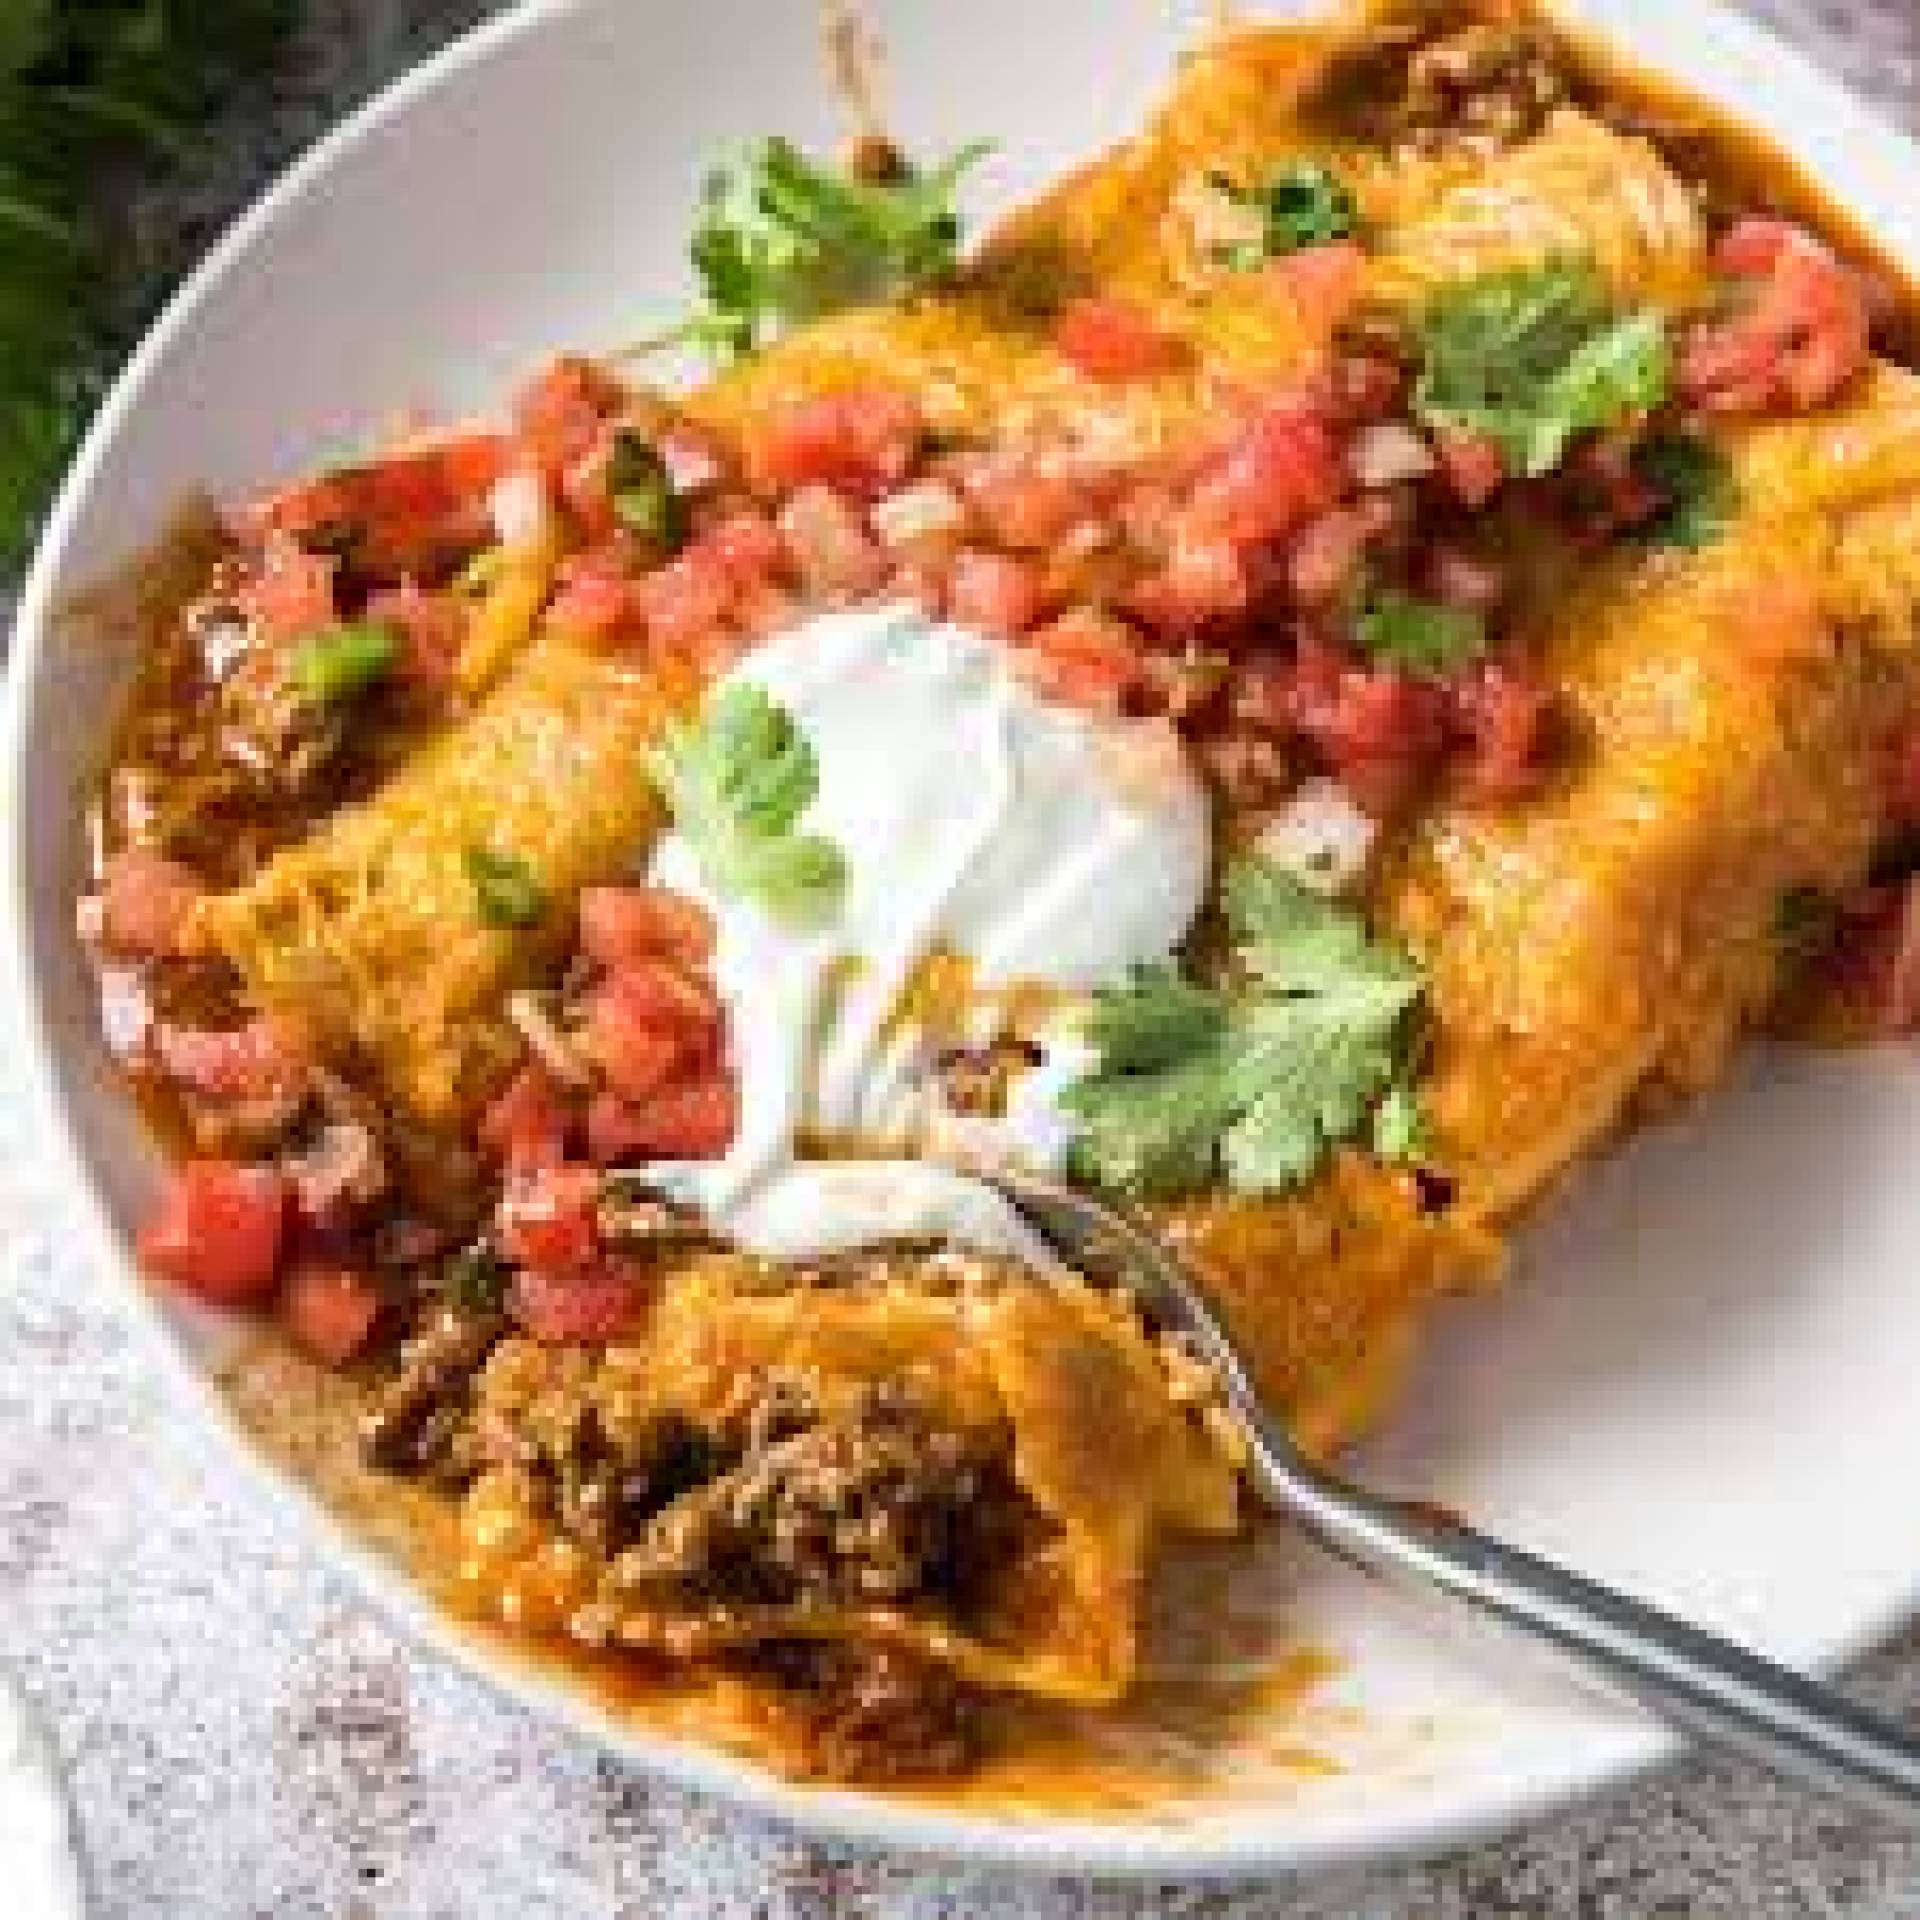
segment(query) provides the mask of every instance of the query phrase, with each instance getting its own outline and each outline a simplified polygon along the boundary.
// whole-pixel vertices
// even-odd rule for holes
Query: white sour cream
[[[1098,719],[1042,701],[1013,675],[1005,646],[905,608],[820,615],[757,649],[733,672],[789,709],[815,750],[820,788],[803,824],[841,847],[849,876],[839,910],[823,925],[799,928],[706,886],[689,843],[669,833],[654,856],[652,879],[705,902],[718,927],[714,969],[740,1094],[740,1129],[725,1159],[651,1169],[656,1181],[752,1251],[798,1259],[894,1239],[940,1239],[1042,1260],[1039,1244],[991,1187],[925,1159],[841,1157],[844,1149],[899,1155],[942,1151],[936,1053],[953,1038],[931,1033],[910,1006],[917,970],[934,955],[964,961],[970,1037],[991,1039],[1011,993],[1036,991],[1068,1001],[1173,952],[1200,908],[1209,863],[1206,793],[1164,723]],[[1005,1120],[948,1118],[946,1140],[965,1140],[959,1159],[1058,1159],[1070,1130],[1052,1100],[1079,1067],[1065,1034],[1017,1086]],[[802,1138],[833,1140],[835,1158],[800,1159]]]

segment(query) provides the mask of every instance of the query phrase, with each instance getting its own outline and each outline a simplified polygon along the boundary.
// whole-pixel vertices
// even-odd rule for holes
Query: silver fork
[[[1407,1575],[1568,1654],[1583,1671],[1625,1693],[1674,1727],[1786,1775],[1913,1823],[1920,1823],[1920,1738],[1848,1700],[1837,1691],[1737,1644],[1539,1556],[1478,1531],[1435,1507],[1371,1494],[1305,1455],[1263,1404],[1234,1345],[1194,1280],[1162,1237],[1128,1215],[1056,1183],[1009,1170],[984,1174],[1073,1268],[1129,1288],[1157,1326],[1179,1333],[1216,1374],[1226,1405],[1247,1431],[1252,1479],[1262,1497],[1323,1547],[1367,1572]]]

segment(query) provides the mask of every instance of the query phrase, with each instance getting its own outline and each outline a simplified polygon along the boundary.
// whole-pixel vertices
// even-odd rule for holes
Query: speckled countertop
[[[1157,1914],[1312,1920],[1626,1920],[1630,1916],[1781,1920],[1788,1916],[1920,1917],[1920,1841],[1786,1793],[1746,1770],[1694,1764],[1530,1833],[1425,1867],[1282,1888],[1113,1888],[965,1874],[822,1849],[625,1770],[411,1650],[312,1559],[244,1482],[185,1435],[103,1283],[51,1227],[25,1155],[20,1107],[0,1077],[0,1652],[43,1712],[68,1763],[101,1920],[860,1920],[1006,1915],[1021,1920],[1124,1920]],[[473,0],[318,0],[287,69],[217,130],[186,193],[137,209],[137,237],[159,247],[205,236],[270,169],[381,80],[487,10]],[[1752,6],[1886,107],[1920,128],[1920,0],[1748,0]],[[1858,1688],[1887,1706],[1920,1711],[1920,1633],[1861,1669]],[[5,1863],[0,1861],[0,1920],[10,1920]]]

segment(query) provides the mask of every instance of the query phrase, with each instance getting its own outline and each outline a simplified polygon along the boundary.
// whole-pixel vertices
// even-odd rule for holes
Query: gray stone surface
[[[860,1920],[1016,1915],[1022,1920],[1128,1920],[1152,1914],[1312,1920],[1612,1920],[1654,1915],[1786,1920],[1786,1916],[1920,1917],[1920,1841],[1777,1790],[1749,1771],[1695,1764],[1510,1841],[1427,1866],[1284,1888],[1105,1888],[957,1873],[826,1850],[648,1781],[541,1725],[404,1645],[331,1577],[238,1475],[219,1467],[188,1437],[101,1280],[61,1242],[27,1160],[19,1105],[0,1081],[0,1651],[52,1724],[71,1773],[102,1920]],[[140,243],[165,253],[208,233],[258,178],[379,79],[484,10],[470,0],[319,0],[288,70],[219,128],[186,191],[132,211]],[[1920,125],[1920,14],[1913,0],[1751,0],[1759,10],[1888,107]],[[1920,1635],[1862,1668],[1859,1688],[1892,1708],[1920,1709]]]

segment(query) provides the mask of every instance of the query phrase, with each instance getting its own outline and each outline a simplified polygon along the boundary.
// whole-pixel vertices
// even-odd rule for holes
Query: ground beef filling
[[[876,1388],[848,1414],[748,1448],[731,1468],[663,1509],[613,1567],[613,1582],[628,1595],[706,1603],[851,1606],[935,1601],[962,1612],[1016,1545],[1027,1514],[997,1445],[979,1435],[944,1429],[898,1392]]]
[[[741,1374],[729,1396],[692,1414],[666,1406],[638,1412],[648,1392],[629,1355],[554,1348],[510,1336],[494,1346],[477,1379],[435,1396],[459,1375],[450,1335],[444,1353],[420,1356],[417,1395],[400,1397],[389,1418],[402,1452],[420,1445],[419,1407],[428,1405],[442,1456],[510,1471],[527,1488],[532,1512],[587,1559],[594,1599],[571,1616],[570,1631],[590,1642],[622,1644],[716,1664],[746,1681],[769,1738],[796,1772],[868,1782],[952,1774],[977,1757],[980,1697],[942,1665],[877,1642],[839,1638],[816,1643],[778,1637],[795,1615],[856,1609],[925,1610],[975,1632],[991,1617],[1003,1575],[1032,1551],[1045,1524],[1012,1478],[1010,1433],[956,1424],[905,1381],[849,1386],[785,1368]],[[738,1626],[757,1609],[773,1610],[766,1639],[739,1646]]]

